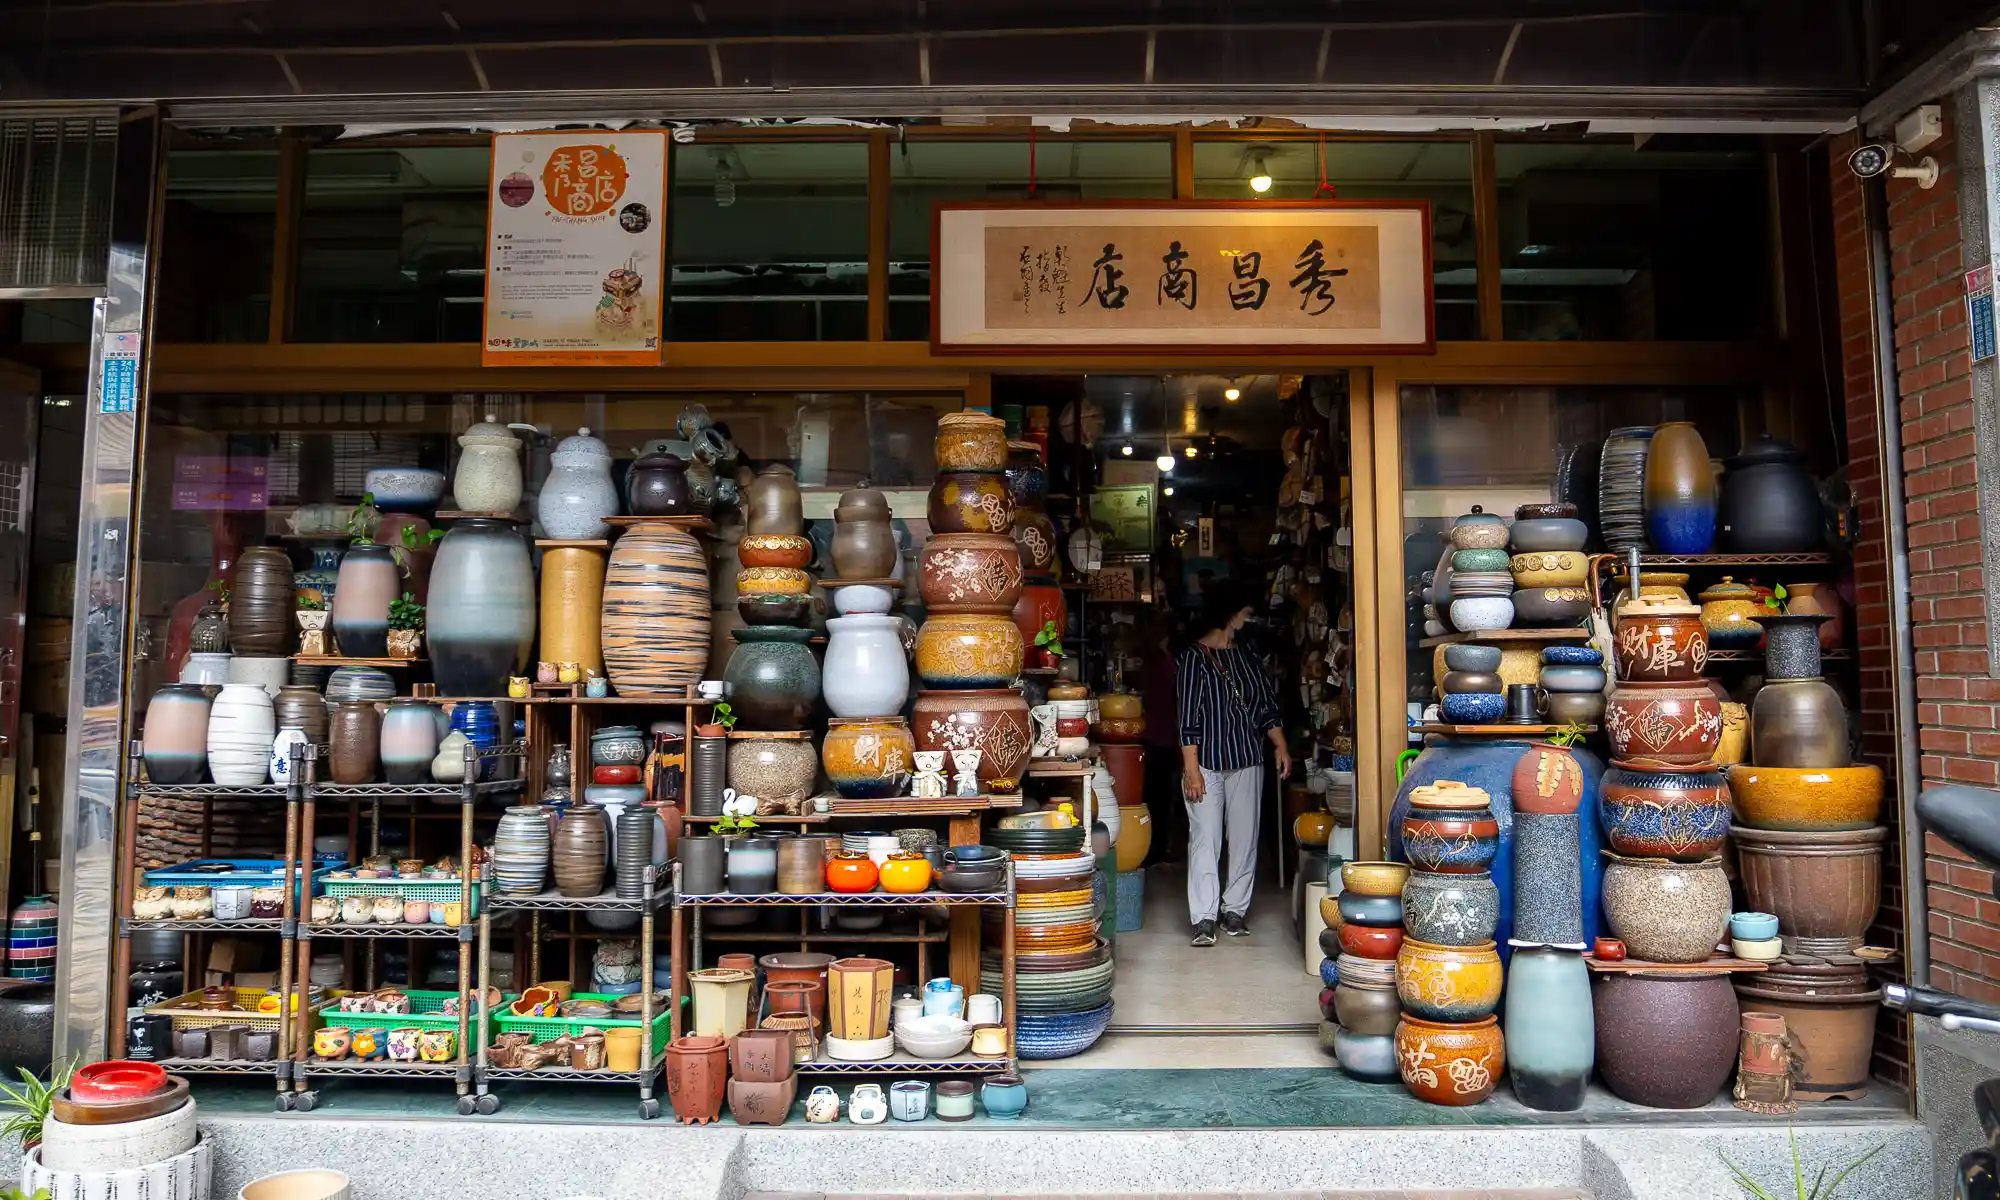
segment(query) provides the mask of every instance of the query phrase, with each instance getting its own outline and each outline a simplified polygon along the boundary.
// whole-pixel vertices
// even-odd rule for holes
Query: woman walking
[[[1188,899],[1194,946],[1213,946],[1219,918],[1222,931],[1234,937],[1248,933],[1247,915],[1254,889],[1258,823],[1263,783],[1264,745],[1267,738],[1274,750],[1279,778],[1288,776],[1291,764],[1276,698],[1256,659],[1236,645],[1236,636],[1253,610],[1233,587],[1211,587],[1196,639],[1178,658],[1179,717],[1184,791],[1189,829]],[[1221,868],[1225,839],[1228,850],[1226,872]]]

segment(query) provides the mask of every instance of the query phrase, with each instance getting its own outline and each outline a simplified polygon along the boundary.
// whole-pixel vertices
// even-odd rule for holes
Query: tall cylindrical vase
[[[510,895],[535,895],[543,890],[551,852],[548,818],[538,806],[510,806],[499,819],[494,840],[493,863],[496,885],[502,893]]]
[[[724,891],[725,867],[725,839],[716,836],[688,834],[678,840],[676,854],[681,866],[680,888],[684,895],[713,895]]]
[[[439,733],[433,706],[421,700],[404,698],[392,703],[382,721],[380,735],[380,757],[385,778],[392,784],[416,784],[429,782],[431,778],[430,764],[437,752]]]
[[[1514,813],[1514,914],[1513,943],[1552,945],[1581,950],[1584,944],[1579,816],[1584,789],[1584,770],[1568,749],[1551,745],[1532,745],[1515,765],[1512,782]]]
[[[431,579],[425,634],[440,696],[504,696],[509,676],[517,674],[527,658],[534,637],[536,600],[533,570],[526,543],[512,522],[490,519],[470,519],[457,521],[439,544]]]
[[[217,784],[236,786],[260,785],[267,781],[270,753],[276,729],[272,697],[259,685],[246,683],[226,683],[211,703],[206,734],[206,751],[210,775]]]
[[[1516,1098],[1529,1108],[1545,1111],[1576,1111],[1582,1104],[1595,1060],[1595,1031],[1588,971],[1580,952],[1547,946],[1517,945],[1509,967],[1504,1020],[1508,1066]]]
[[[352,658],[378,658],[387,656],[388,607],[403,591],[403,575],[388,547],[370,543],[358,543],[350,547],[341,562],[329,621],[341,655]]]
[[[295,606],[293,564],[284,549],[260,545],[243,551],[233,567],[228,618],[232,648],[237,655],[264,657],[286,655],[294,649],[295,628],[292,614]]]
[[[699,679],[708,657],[710,620],[709,581],[706,555],[692,536],[671,524],[635,524],[618,539],[609,560],[603,593],[601,642],[606,673],[620,696],[678,694]]]
[[[550,547],[542,552],[540,602],[540,659],[551,662],[576,662],[589,671],[602,671],[601,620],[606,573],[607,551],[590,547]]]
[[[333,782],[341,784],[375,783],[380,769],[381,717],[374,703],[362,701],[331,705],[329,719],[329,739],[331,750],[330,774]]]
[[[189,684],[168,684],[156,691],[146,711],[143,738],[143,756],[149,780],[156,785],[185,785],[203,782],[207,768],[207,739],[212,705],[205,687]]]
[[[710,817],[721,816],[724,791],[726,784],[729,741],[726,736],[708,737],[696,736],[692,741],[689,790],[689,815]]]
[[[1646,463],[1643,494],[1646,532],[1656,554],[1695,555],[1708,553],[1713,546],[1716,526],[1717,487],[1706,446],[1697,429],[1689,422],[1671,422],[1658,427]]]
[[[586,803],[571,806],[563,813],[552,840],[551,859],[557,888],[563,896],[574,898],[594,897],[603,892],[608,844],[608,836],[603,810],[595,805]]]

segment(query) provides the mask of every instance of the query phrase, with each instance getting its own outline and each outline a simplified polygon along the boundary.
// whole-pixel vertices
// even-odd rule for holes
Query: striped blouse
[[[1196,643],[1184,650],[1177,662],[1178,700],[1181,745],[1196,745],[1198,765],[1209,770],[1228,771],[1262,764],[1267,731],[1282,724],[1274,692],[1256,659],[1240,648],[1211,649]]]

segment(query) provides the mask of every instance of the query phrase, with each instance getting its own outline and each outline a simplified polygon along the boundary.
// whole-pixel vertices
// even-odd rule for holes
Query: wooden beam
[[[1350,584],[1357,646],[1368,646],[1383,625],[1374,584],[1379,558],[1378,543],[1388,532],[1382,529],[1374,486],[1373,372],[1363,369],[1349,372],[1348,421],[1351,510]],[[1355,736],[1355,856],[1362,861],[1381,858],[1374,822],[1387,807],[1379,800],[1384,790],[1384,764],[1375,732],[1392,723],[1386,708],[1398,698],[1387,694],[1378,681],[1377,655],[1362,653],[1355,660],[1354,720]]]
[[[1501,303],[1500,219],[1497,189],[1495,139],[1493,132],[1484,131],[1474,134],[1472,145],[1472,177],[1476,247],[1476,290],[1481,339],[1500,342],[1504,337]]]
[[[889,309],[888,279],[891,179],[890,133],[886,130],[875,130],[870,133],[868,144],[867,194],[868,210],[868,310],[867,319],[868,339],[873,342],[886,341]]]
[[[1172,153],[1173,197],[1179,200],[1191,200],[1195,198],[1194,157],[1194,141],[1191,129],[1182,127],[1173,130]]]
[[[307,144],[303,138],[287,132],[280,141],[272,266],[270,283],[267,342],[275,344],[288,342],[293,333],[301,222],[307,171]]]
[[[1376,541],[1374,558],[1375,634],[1375,693],[1382,707],[1372,749],[1381,778],[1370,806],[1357,797],[1357,854],[1364,845],[1375,855],[1387,852],[1387,820],[1397,789],[1395,762],[1408,745],[1405,698],[1408,694],[1405,636],[1405,570],[1402,551],[1403,522],[1400,419],[1400,391],[1402,383],[1392,366],[1372,371],[1369,388],[1372,478]],[[1357,754],[1368,744],[1364,734],[1357,739]]]

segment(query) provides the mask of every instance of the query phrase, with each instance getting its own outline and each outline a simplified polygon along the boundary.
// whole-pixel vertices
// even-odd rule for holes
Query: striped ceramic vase
[[[617,540],[610,559],[603,596],[602,647],[607,676],[620,695],[677,694],[698,680],[708,659],[711,615],[707,561],[698,542],[688,533],[669,524],[641,524],[630,529]]]

